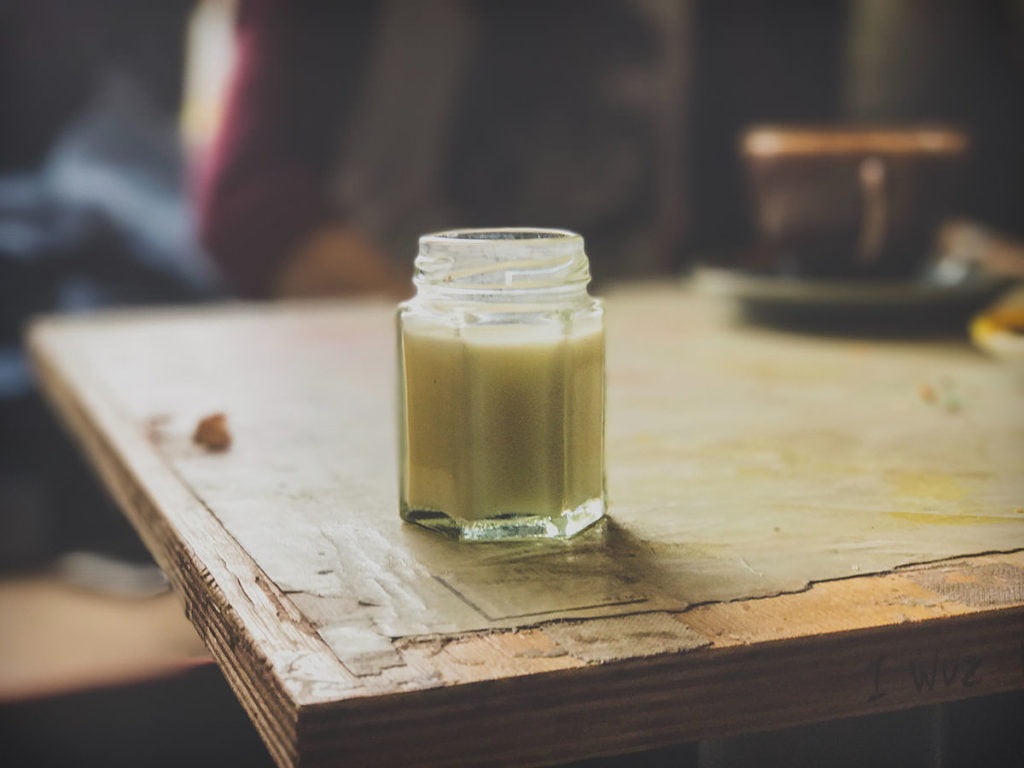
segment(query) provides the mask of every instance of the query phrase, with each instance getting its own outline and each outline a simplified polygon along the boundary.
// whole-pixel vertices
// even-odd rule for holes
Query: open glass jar
[[[417,296],[399,306],[400,508],[402,518],[462,540],[482,541],[570,537],[600,519],[605,511],[604,454],[605,371],[603,308],[587,291],[589,268],[582,237],[569,231],[545,229],[450,230],[420,238],[415,277]]]

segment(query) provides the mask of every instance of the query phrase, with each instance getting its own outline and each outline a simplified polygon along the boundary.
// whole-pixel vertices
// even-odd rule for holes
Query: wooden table
[[[376,303],[245,304],[41,320],[29,339],[44,390],[185,601],[186,610],[280,765],[537,765],[920,705],[1024,688],[1024,394],[1021,382],[963,343],[815,337],[744,326],[733,320],[730,308],[673,285],[623,287],[609,296],[609,521],[568,543],[459,545],[398,521],[395,483],[393,309]],[[199,417],[226,412],[234,444],[225,452],[209,452],[190,440]]]

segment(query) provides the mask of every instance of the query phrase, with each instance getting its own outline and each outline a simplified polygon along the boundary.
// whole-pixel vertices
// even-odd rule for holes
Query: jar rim
[[[433,244],[446,245],[457,243],[496,245],[504,241],[520,244],[524,241],[548,240],[553,241],[578,241],[581,245],[583,240],[581,235],[568,229],[535,227],[483,227],[481,228],[461,228],[445,230],[423,235],[419,238],[420,246]]]

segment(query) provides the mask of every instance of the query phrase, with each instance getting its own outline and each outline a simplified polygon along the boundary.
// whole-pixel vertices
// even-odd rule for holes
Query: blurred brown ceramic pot
[[[886,128],[825,128],[760,126],[749,129],[742,138],[741,149],[747,171],[757,243],[749,265],[761,271],[815,278],[908,278],[917,274],[932,255],[938,225],[955,207],[961,174],[968,147],[968,137],[957,129],[942,127]]]

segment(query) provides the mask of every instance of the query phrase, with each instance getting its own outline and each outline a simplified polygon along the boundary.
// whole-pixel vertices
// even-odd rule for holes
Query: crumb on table
[[[200,419],[193,435],[193,441],[211,451],[224,451],[230,447],[232,439],[227,423],[227,416],[223,413],[215,413]]]

